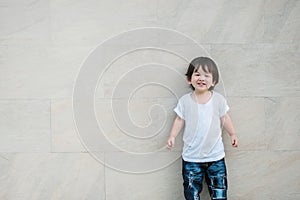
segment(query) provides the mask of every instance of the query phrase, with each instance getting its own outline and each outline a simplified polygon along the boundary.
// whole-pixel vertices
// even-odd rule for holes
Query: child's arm
[[[237,138],[235,130],[231,119],[228,113],[226,113],[221,119],[222,124],[225,130],[227,131],[231,138],[231,143],[233,147],[237,147],[238,145],[238,138]]]
[[[171,149],[175,144],[175,140],[176,136],[177,136],[184,125],[184,123],[185,123],[183,119],[182,119],[178,116],[176,116],[176,117],[173,124],[169,137],[168,141],[167,142],[167,148]]]

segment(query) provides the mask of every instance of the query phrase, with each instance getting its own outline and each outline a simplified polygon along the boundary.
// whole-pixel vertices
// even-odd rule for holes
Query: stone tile
[[[145,26],[155,26],[156,22],[155,13],[156,5],[147,1],[132,1],[122,5],[121,2],[114,2],[106,0],[104,1],[99,1],[93,0],[88,2],[76,1],[72,1],[68,0],[63,2],[55,0],[50,1],[51,17],[51,22],[53,34],[53,43],[61,45],[93,45],[98,44],[115,35],[133,28]]]
[[[18,153],[16,154],[5,154],[1,159],[0,157],[1,174],[6,174],[1,177],[0,184],[0,198],[10,200],[21,200],[60,199],[105,199],[104,184],[104,167],[93,159],[88,153]]]
[[[298,170],[300,166],[299,156],[300,156],[298,151],[236,151],[227,153],[227,166],[229,175],[229,195],[230,199],[243,199],[247,200],[256,199],[297,199],[299,196],[299,175]]]
[[[266,98],[265,102],[266,110],[266,129],[268,148],[272,150],[300,150],[299,146],[300,138],[300,127],[299,123],[300,117],[300,97],[281,97],[279,98]]]
[[[1,26],[0,35],[0,44],[10,46],[19,46],[46,45],[50,44],[51,40],[51,29],[50,16],[49,1],[43,1],[25,0],[21,2],[4,0],[0,4],[0,22]]]
[[[84,147],[82,145],[78,136],[75,125],[73,116],[72,105],[72,100],[69,100],[65,99],[63,100],[52,100],[51,103],[51,130],[52,144],[51,148],[52,152],[81,152],[86,151]]]
[[[230,108],[229,113],[231,117],[240,143],[238,149],[241,150],[257,150],[266,149],[266,145],[267,145],[266,141],[265,130],[266,123],[265,106],[265,102],[264,98],[250,98],[229,97],[227,100]],[[224,145],[226,150],[232,150],[230,138],[227,132],[225,130],[223,136]]]
[[[0,76],[0,89],[1,91],[0,98],[60,98],[70,98],[72,95],[74,84],[79,69],[83,60],[88,53],[89,49],[88,47],[74,47],[50,46],[46,48],[38,46],[31,46],[29,51],[28,46],[21,46],[17,47],[13,46],[0,46],[0,59],[1,63]]]
[[[176,99],[170,99],[166,98],[158,99],[135,99],[131,100],[119,99],[111,101],[109,100],[103,100],[97,99],[96,104],[96,113],[99,126],[106,139],[117,148],[109,151],[125,151],[137,153],[143,153],[154,152],[165,149],[170,130],[175,116],[173,109],[176,104]],[[180,150],[182,144],[181,137],[179,134],[177,141],[176,150]]]
[[[299,86],[300,84],[298,79],[300,71],[297,66],[299,62],[299,49],[298,45],[280,44],[276,45],[270,44],[253,44],[249,45],[212,45],[212,56],[218,64],[220,73],[224,82],[225,91],[228,96],[263,96],[261,97],[270,96],[299,96]]]
[[[169,166],[162,169],[158,171],[150,173],[137,174],[120,172],[109,168],[105,168],[106,184],[106,200],[113,200],[122,197],[122,199],[143,199],[147,200],[154,199],[158,200],[173,199],[179,200],[184,198],[183,195],[182,179],[181,174],[181,160],[179,159],[174,163]],[[121,156],[118,156],[119,159],[127,159]],[[149,164],[154,161],[148,160],[147,163]],[[122,187],[119,186],[122,185]]]
[[[229,44],[236,43],[251,43],[257,41],[262,37],[264,29],[263,17],[264,17],[264,0],[257,0],[249,2],[245,1],[232,1],[224,0],[222,1],[192,1],[185,5],[181,5],[185,8],[177,11],[177,15],[178,21],[176,25],[180,31],[187,33],[201,43],[225,43]]]
[[[1,132],[0,137],[0,152],[50,152],[50,100],[16,100],[10,99],[12,100],[0,100],[0,128]]]
[[[300,10],[300,5],[299,1],[277,0],[266,0],[264,7],[264,36],[263,38],[265,42],[282,43],[299,43],[300,37],[299,39],[300,32],[299,19],[300,15],[299,8]]]
[[[269,45],[265,48],[266,55],[265,53],[265,74],[264,85],[265,89],[264,94],[265,96],[274,97],[283,96],[300,97],[300,79],[299,81],[300,73],[299,65],[300,61],[300,53],[298,44],[273,44]]]
[[[167,168],[173,164],[179,159],[181,159],[181,151],[171,151],[167,150],[169,151],[164,151],[150,152],[146,154],[137,154],[129,152],[105,152],[105,158],[104,162],[107,167],[116,171],[124,173],[135,174],[143,174],[154,173],[163,170]],[[96,157],[98,155],[95,153]]]

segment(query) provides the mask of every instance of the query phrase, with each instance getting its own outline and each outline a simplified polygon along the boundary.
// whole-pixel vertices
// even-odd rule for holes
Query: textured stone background
[[[166,200],[183,199],[180,159],[159,171],[144,174],[125,173],[108,167],[95,160],[82,145],[76,132],[72,109],[72,94],[77,75],[84,60],[97,45],[116,34],[139,27],[159,27],[177,30],[190,36],[203,46],[219,65],[232,115],[240,140],[240,146],[237,150],[230,147],[228,137],[224,135],[229,175],[229,199],[258,200],[280,199],[300,200],[300,80],[300,57],[299,50],[300,28],[300,0],[215,0],[211,1],[197,0],[159,0],[155,1],[139,0],[120,1],[102,0],[0,0],[0,199],[10,200],[83,199],[111,200],[122,199],[135,200],[139,199]],[[109,95],[116,83],[115,75],[122,72],[110,70],[99,85],[95,102],[98,117],[106,120],[104,125],[110,132],[111,139],[121,146],[129,149],[133,147],[139,151],[156,149],[164,144],[171,120],[167,121],[166,130],[153,140],[135,144],[119,136],[119,131],[111,121],[111,113],[106,110],[110,102]],[[132,118],[136,123],[144,125],[149,124],[148,108],[157,103],[167,106],[167,118],[172,119],[175,115],[171,110],[177,100],[166,91],[156,87],[138,93],[129,106]],[[140,62],[158,59],[158,52],[142,51],[118,61],[122,65],[131,67]],[[122,152],[99,152],[103,159],[114,159],[126,162]],[[185,66],[170,55],[159,57],[160,61],[166,59],[169,65]],[[209,199],[205,190],[202,195],[203,199]],[[159,118],[154,109],[152,115]],[[217,89],[223,91],[221,83]],[[176,153],[165,151],[169,155]],[[111,47],[118,49],[118,45]]]

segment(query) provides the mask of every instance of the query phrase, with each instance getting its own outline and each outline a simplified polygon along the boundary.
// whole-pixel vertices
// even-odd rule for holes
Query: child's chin
[[[209,91],[208,88],[195,88],[196,91],[204,92],[205,91]]]

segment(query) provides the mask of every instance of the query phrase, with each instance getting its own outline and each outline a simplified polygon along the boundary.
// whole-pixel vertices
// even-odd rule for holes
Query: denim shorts
[[[225,162],[224,158],[217,161],[202,163],[189,162],[182,160],[182,173],[184,184],[183,182],[184,190],[184,195],[186,200],[200,200],[200,195],[202,188],[203,178],[206,181],[210,195],[211,199],[215,200],[216,199],[227,199],[227,174]]]

